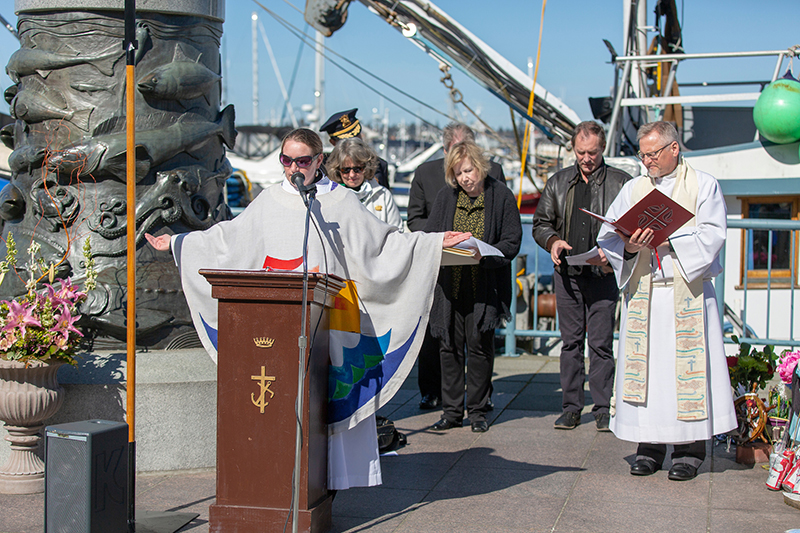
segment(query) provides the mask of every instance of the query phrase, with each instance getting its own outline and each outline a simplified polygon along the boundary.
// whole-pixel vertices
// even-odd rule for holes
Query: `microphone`
[[[291,180],[295,185],[300,193],[303,200],[308,208],[308,199],[309,195],[313,200],[315,198],[316,190],[316,186],[313,182],[309,185],[305,185],[305,176],[300,172],[296,172],[291,176]]]

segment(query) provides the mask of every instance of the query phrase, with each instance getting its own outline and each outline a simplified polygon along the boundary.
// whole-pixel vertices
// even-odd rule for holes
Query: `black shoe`
[[[438,397],[431,395],[424,395],[419,403],[419,408],[423,410],[432,410],[437,408],[441,405],[441,401]]]
[[[567,430],[576,428],[581,422],[579,413],[566,411],[556,420],[554,425],[555,429],[567,429]]]
[[[669,471],[667,479],[679,481],[687,481],[696,477],[697,473],[697,468],[687,463],[675,463]]]
[[[471,423],[471,428],[472,432],[479,433],[487,432],[489,428],[488,422],[485,420],[480,420]]]
[[[630,472],[632,475],[641,476],[647,476],[653,474],[660,469],[660,465],[656,464],[656,462],[648,459],[640,459],[635,461],[631,467]]]
[[[430,428],[436,431],[443,431],[448,430],[452,428],[459,428],[463,426],[461,421],[457,422],[442,418]]]
[[[607,413],[601,413],[595,416],[596,424],[597,431],[602,432],[610,432],[609,423],[610,419],[610,415]]]

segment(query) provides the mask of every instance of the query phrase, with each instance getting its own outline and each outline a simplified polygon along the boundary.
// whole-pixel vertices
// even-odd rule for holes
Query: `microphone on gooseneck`
[[[309,185],[304,185],[305,177],[301,172],[296,172],[291,176],[291,180],[295,185],[300,193],[303,200],[308,208],[308,199],[309,195],[313,200],[315,198],[316,190],[316,185],[313,183]]]

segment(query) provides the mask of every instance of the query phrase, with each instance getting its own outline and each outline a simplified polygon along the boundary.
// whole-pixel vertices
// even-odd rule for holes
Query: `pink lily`
[[[2,330],[7,331],[16,328],[20,328],[20,335],[24,337],[27,326],[41,326],[40,321],[33,316],[35,306],[22,304],[16,301],[7,302],[9,309],[6,325]]]
[[[71,302],[75,302],[80,299],[86,296],[85,293],[80,292],[75,285],[72,284],[70,277],[61,280],[61,287],[57,294],[58,298],[66,299]]]
[[[68,309],[62,307],[62,312],[55,317],[56,323],[51,330],[57,333],[63,334],[64,338],[68,339],[71,331],[82,337],[84,336],[78,329],[74,327],[74,323],[81,317],[78,315],[73,317]]]
[[[49,283],[46,287],[47,295],[41,295],[37,294],[37,298],[42,302],[49,301],[52,309],[64,306],[69,306],[70,302],[66,300],[58,293],[55,290]]]

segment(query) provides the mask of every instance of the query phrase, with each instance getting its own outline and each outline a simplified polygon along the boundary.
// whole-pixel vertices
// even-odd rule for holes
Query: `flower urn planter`
[[[43,427],[43,422],[54,415],[63,404],[64,390],[57,382],[57,370],[63,363],[59,362],[50,364],[35,360],[25,363],[0,359],[0,420],[4,421],[8,435],[5,439],[10,442],[11,452],[7,462],[0,467],[0,493],[11,494],[30,494],[44,492],[44,462],[38,457],[37,452],[41,439],[40,432]]]

